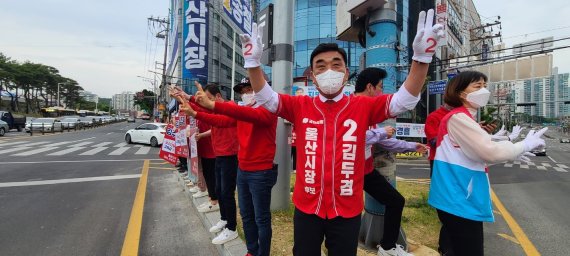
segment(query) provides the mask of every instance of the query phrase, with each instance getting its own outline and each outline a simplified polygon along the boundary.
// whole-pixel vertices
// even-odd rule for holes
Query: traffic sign
[[[445,91],[446,86],[447,82],[446,80],[440,80],[436,81],[432,81],[428,82],[428,87],[429,93],[430,95],[437,94],[443,94]]]

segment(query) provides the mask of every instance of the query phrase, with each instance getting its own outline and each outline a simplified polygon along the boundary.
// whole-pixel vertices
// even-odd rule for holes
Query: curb
[[[220,256],[242,256],[247,253],[247,249],[245,244],[243,240],[239,237],[222,245],[214,245],[217,249]],[[193,194],[189,192],[189,188],[185,184],[184,178],[180,176],[177,171],[173,171],[173,175],[183,189],[183,193],[187,196],[190,201],[192,205],[197,211],[197,207],[203,203],[208,202],[208,196],[195,199],[192,196]],[[214,225],[215,225],[220,218],[219,211],[212,211],[214,212],[202,213],[198,212],[198,215],[207,231]],[[215,237],[216,233],[210,233],[210,239],[213,239]]]

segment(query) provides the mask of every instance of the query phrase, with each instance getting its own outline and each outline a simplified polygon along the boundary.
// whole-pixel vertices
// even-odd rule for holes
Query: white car
[[[139,126],[134,129],[128,130],[125,135],[125,141],[130,144],[131,143],[140,143],[149,144],[153,147],[157,147],[163,143],[164,137],[166,131],[165,129],[168,124],[162,123],[146,123]]]

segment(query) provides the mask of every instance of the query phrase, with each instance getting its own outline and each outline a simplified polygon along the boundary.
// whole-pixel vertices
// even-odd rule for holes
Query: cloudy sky
[[[27,60],[52,66],[58,68],[62,75],[77,80],[84,89],[105,97],[124,91],[133,91],[149,88],[150,83],[136,76],[153,77],[147,70],[155,68],[154,61],[162,62],[163,41],[154,37],[159,28],[149,28],[147,18],[151,16],[167,17],[169,0],[0,0],[0,30],[3,36],[0,40],[0,52],[18,61]],[[476,0],[475,3],[481,15],[490,19],[484,20],[490,22],[499,14],[501,17],[503,33],[507,48],[514,44],[549,36],[559,38],[570,36],[570,23],[568,18],[570,7],[564,0],[543,0],[539,2],[527,0],[507,1],[485,0]],[[554,65],[559,67],[561,72],[570,72],[570,48],[555,52]],[[570,40],[556,42],[555,46],[570,45]]]

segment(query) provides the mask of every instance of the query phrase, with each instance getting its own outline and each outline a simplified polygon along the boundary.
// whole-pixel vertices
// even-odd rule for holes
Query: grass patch
[[[437,249],[438,243],[440,224],[435,210],[427,204],[427,200],[429,188],[429,184],[422,184],[403,182],[398,182],[398,191],[407,199],[402,218],[402,225],[408,238],[433,249]],[[293,241],[293,221],[294,207],[291,202],[288,210],[276,211],[272,211],[272,223],[273,233],[271,247],[271,255],[280,256],[285,256],[292,255]],[[357,254],[359,256],[372,256],[377,254],[375,253],[366,251],[359,248]],[[238,232],[240,237],[245,241],[242,228],[241,217],[238,216]],[[292,172],[291,177],[291,191],[293,191],[295,176]],[[326,251],[323,243],[323,251]]]

